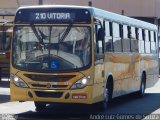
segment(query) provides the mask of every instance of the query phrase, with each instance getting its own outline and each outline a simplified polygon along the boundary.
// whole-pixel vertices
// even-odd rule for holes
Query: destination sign
[[[68,20],[76,18],[74,17],[76,16],[72,13],[37,13],[39,12],[31,14],[31,19],[38,20]]]
[[[90,23],[91,21],[91,17],[90,12],[86,9],[80,9],[64,8],[31,8],[22,8],[24,9],[19,9],[16,14],[15,19],[15,23],[47,23],[45,24],[52,23],[67,23],[69,21],[75,22]]]

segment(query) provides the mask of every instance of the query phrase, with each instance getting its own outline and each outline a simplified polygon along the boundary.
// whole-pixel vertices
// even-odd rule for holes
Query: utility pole
[[[124,10],[123,11],[122,9],[121,14],[124,15]]]
[[[43,0],[39,0],[39,4],[38,2],[39,5],[43,5]]]
[[[88,6],[92,6],[92,1],[89,1],[88,4]]]
[[[20,7],[20,5],[19,0],[16,0],[17,2],[18,7]]]

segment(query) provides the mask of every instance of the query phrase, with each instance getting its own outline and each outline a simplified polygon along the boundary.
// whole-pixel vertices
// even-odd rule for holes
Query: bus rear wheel
[[[140,87],[140,91],[139,89],[138,94],[139,97],[143,97],[145,93],[146,83],[146,77],[143,73],[142,75]]]
[[[106,97],[109,97],[107,99],[107,103],[108,103],[112,100],[113,86],[113,81],[111,80],[107,83],[106,88]]]
[[[40,112],[44,111],[46,107],[46,103],[42,102],[34,102],[35,108],[36,106],[36,111],[39,112]]]

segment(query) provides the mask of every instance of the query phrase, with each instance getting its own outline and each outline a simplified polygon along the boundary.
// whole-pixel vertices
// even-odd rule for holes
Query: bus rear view
[[[91,30],[91,15],[88,9],[80,8],[50,7],[26,7],[18,9],[15,18],[15,22],[13,39],[12,46],[12,53],[11,76],[11,80],[10,84],[11,92],[11,99],[14,101],[35,101],[35,105],[37,108],[41,108],[45,107],[46,103],[49,102],[74,103],[82,103],[89,104],[93,103],[92,98],[93,71],[92,64],[92,53]]]

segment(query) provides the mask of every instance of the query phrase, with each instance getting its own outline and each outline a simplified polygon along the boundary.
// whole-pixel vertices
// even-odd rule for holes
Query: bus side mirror
[[[103,43],[104,45],[104,42],[105,32],[103,28],[100,28],[98,31],[97,38],[98,50],[96,51],[100,54],[103,54],[104,50],[103,52],[104,47]]]
[[[100,28],[98,31],[98,36],[97,37],[98,41],[103,41],[105,36],[105,32],[103,28]]]

